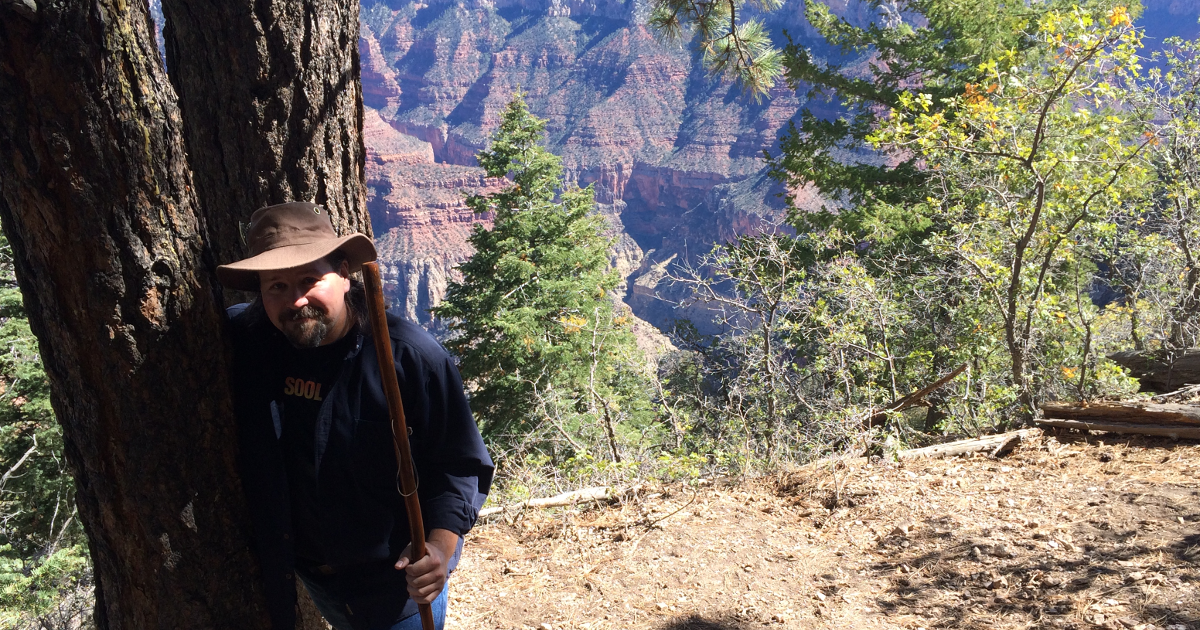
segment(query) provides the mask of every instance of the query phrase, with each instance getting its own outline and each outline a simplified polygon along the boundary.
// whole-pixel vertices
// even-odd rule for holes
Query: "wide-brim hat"
[[[317,261],[339,250],[345,255],[352,273],[359,270],[363,263],[375,260],[378,254],[368,236],[358,233],[340,237],[335,233],[327,209],[312,203],[294,202],[260,208],[253,213],[247,235],[248,257],[238,262],[217,266],[217,277],[225,288],[249,291],[260,291],[259,273],[300,267]]]

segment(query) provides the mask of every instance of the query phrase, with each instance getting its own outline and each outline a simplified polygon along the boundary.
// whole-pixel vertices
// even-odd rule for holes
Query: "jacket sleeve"
[[[418,475],[418,489],[426,531],[444,529],[462,536],[471,529],[489,492],[494,468],[472,415],[460,376],[450,357],[443,351],[418,353],[402,347],[398,355],[398,371],[419,374],[419,379],[406,379],[413,396],[413,408],[406,415],[411,418],[413,456]],[[407,398],[404,407],[411,407]]]

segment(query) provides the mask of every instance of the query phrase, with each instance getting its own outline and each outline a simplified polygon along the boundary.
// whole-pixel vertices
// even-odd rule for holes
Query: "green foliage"
[[[748,6],[763,11],[772,11],[782,6],[782,0],[754,0],[749,4],[742,0],[654,0],[648,24],[661,37],[669,41],[681,40],[685,32],[694,29],[705,67],[713,74],[723,74],[740,80],[745,90],[758,100],[775,85],[783,69],[783,54],[773,45],[762,19],[744,17]]]
[[[1138,349],[1161,353],[1167,361],[1200,344],[1200,262],[1197,258],[1200,245],[1200,41],[1167,40],[1160,57],[1166,68],[1152,68],[1146,81],[1131,95],[1135,105],[1156,113],[1148,151],[1149,165],[1154,174],[1149,194],[1153,200],[1115,237],[1105,262],[1111,271],[1106,280],[1129,297],[1124,310],[1133,342]]]
[[[92,592],[90,559],[85,546],[79,545],[58,549],[34,563],[10,557],[10,547],[0,547],[0,627],[9,628],[29,627],[54,629],[63,628],[91,628]]]
[[[880,115],[902,106],[900,100],[914,86],[928,96],[932,113],[943,112],[950,100],[984,79],[983,62],[1010,52],[1016,54],[1039,47],[1032,35],[1042,15],[1073,6],[1069,0],[1030,4],[997,2],[966,3],[944,0],[918,0],[910,2],[874,2],[871,6],[888,8],[883,23],[859,28],[834,15],[827,3],[806,2],[806,17],[828,43],[856,57],[852,68],[819,60],[807,49],[790,43],[785,52],[790,87],[811,86],[810,95],[824,94],[846,109],[843,116],[832,122],[803,109],[798,126],[793,123],[781,141],[780,153],[771,159],[773,175],[792,186],[812,185],[834,203],[817,212],[793,212],[792,221],[801,232],[835,227],[875,243],[868,254],[887,258],[895,248],[920,253],[925,236],[943,227],[935,210],[921,203],[930,193],[930,174],[915,154],[877,155],[867,137],[882,124]],[[1103,12],[1106,2],[1100,1],[1094,10]],[[862,55],[871,59],[862,72]],[[901,13],[911,16],[901,21]]]
[[[0,444],[0,618],[5,624],[63,613],[63,603],[75,603],[77,585],[85,587],[90,578],[90,568],[80,526],[75,516],[74,485],[62,455],[63,439],[49,402],[49,383],[41,364],[36,340],[31,333],[14,276],[10,249],[6,240],[0,237]],[[85,611],[89,602],[77,611]]]
[[[936,191],[921,205],[934,210],[947,229],[929,236],[928,245],[938,256],[964,266],[981,300],[981,333],[1003,335],[1010,361],[1011,379],[1020,416],[1032,416],[1039,391],[1049,388],[1055,375],[1046,366],[1076,364],[1086,373],[1093,349],[1085,346],[1077,359],[1056,351],[1049,339],[1070,338],[1095,317],[1091,302],[1080,299],[1095,272],[1092,261],[1101,255],[1095,246],[1117,236],[1148,177],[1139,156],[1151,140],[1144,114],[1126,107],[1125,86],[1137,76],[1140,38],[1124,8],[1117,6],[1098,20],[1087,11],[1049,12],[1040,21],[1034,45],[1023,51],[1011,50],[978,66],[984,82],[967,85],[964,94],[943,99],[939,108],[929,92],[905,92],[879,132],[869,137],[876,147],[909,153],[923,162]]]
[[[845,112],[836,120],[824,120],[806,109],[781,139],[780,154],[769,158],[773,175],[793,190],[812,185],[826,201],[823,208],[793,208],[787,221],[798,234],[786,243],[801,299],[790,315],[775,325],[779,367],[735,349],[739,343],[762,343],[735,330],[702,346],[708,357],[722,357],[706,367],[705,383],[722,382],[705,400],[744,401],[746,379],[780,378],[778,367],[805,384],[787,400],[808,400],[812,409],[799,408],[780,427],[807,426],[802,435],[841,417],[867,414],[964,363],[970,367],[967,384],[933,394],[922,429],[968,431],[1007,419],[1028,418],[1039,396],[1096,396],[1100,382],[1117,389],[1127,387],[1098,356],[1114,323],[1115,308],[1101,314],[1087,297],[1099,259],[1130,246],[1113,240],[1126,234],[1139,183],[1146,180],[1136,151],[1139,120],[1120,103],[1134,71],[1137,41],[1128,21],[1140,7],[1118,8],[1103,0],[1075,9],[1069,0],[1034,3],[918,1],[866,3],[880,15],[861,27],[835,15],[830,3],[805,2],[806,19],[846,63],[791,43],[781,57],[790,88],[811,87],[810,96],[826,96]],[[1067,80],[1062,50],[1088,42],[1055,39],[1047,30],[1052,15],[1066,28],[1069,14],[1080,29],[1104,23],[1130,40],[1118,43],[1097,33],[1101,58],[1057,94],[1055,81]],[[961,130],[938,154],[930,144],[879,132],[897,123],[892,111],[922,116],[928,130]],[[1020,201],[1028,201],[1030,180],[1050,177],[1050,209],[1031,217]],[[1012,153],[1027,158],[1026,168],[974,152],[982,144],[1011,142]],[[725,264],[726,249],[704,263],[731,287],[745,270]],[[999,90],[997,72],[1012,80],[1033,79],[1019,103],[1015,89]],[[1007,121],[984,120],[965,104],[994,106],[1007,112]],[[1006,234],[1003,227],[1023,220],[1035,231],[1027,239]],[[971,246],[987,250],[991,275],[984,278]],[[740,286],[735,301],[754,310],[757,297]],[[1052,107],[1041,130],[1028,124],[1047,103]],[[842,402],[831,404],[833,382],[842,383]],[[1084,117],[1075,114],[1078,99],[1092,100]],[[873,320],[853,309],[875,311]],[[772,394],[754,401],[770,405]],[[1005,284],[1004,269],[1016,268]],[[782,242],[779,234],[758,238]],[[904,432],[899,417],[891,429]]]
[[[667,36],[678,36],[686,26],[696,30],[710,70],[738,75],[752,92],[763,93],[783,74],[792,90],[808,86],[810,97],[825,96],[845,111],[835,121],[822,118],[805,108],[781,139],[779,154],[768,156],[773,175],[793,188],[812,185],[829,201],[823,209],[794,212],[789,221],[802,233],[834,227],[875,244],[863,254],[887,258],[895,248],[919,251],[925,235],[940,228],[936,211],[921,204],[929,192],[929,173],[914,154],[882,156],[875,152],[867,137],[879,126],[881,114],[902,106],[900,100],[914,85],[930,97],[929,106],[936,112],[984,77],[983,62],[1009,52],[1027,51],[1038,46],[1033,34],[1043,16],[1052,11],[1071,10],[1072,0],[1054,0],[1042,3],[1011,3],[994,0],[966,3],[950,0],[875,0],[865,3],[880,16],[863,27],[837,16],[828,2],[814,1],[804,3],[805,18],[830,47],[851,59],[839,65],[792,41],[781,51],[774,47],[757,19],[745,22],[759,37],[753,41],[754,54],[714,55],[708,51],[719,43],[737,42],[737,13],[742,3],[658,0],[649,24]],[[1099,0],[1089,5],[1092,12],[1102,13],[1113,5],[1110,0]],[[771,11],[782,3],[770,2],[756,7]]]
[[[836,89],[894,91],[894,105],[852,122],[828,123],[827,134],[855,134],[886,160],[879,167],[838,162],[833,173],[784,173],[791,183],[844,176],[838,208],[789,217],[792,225],[723,245],[674,278],[692,288],[692,301],[707,308],[723,332],[705,337],[685,326],[677,338],[687,351],[666,365],[664,405],[688,431],[685,449],[726,454],[737,467],[842,451],[885,452],[931,439],[930,434],[974,434],[1026,422],[1044,399],[1082,400],[1134,394],[1138,384],[1103,356],[1134,347],[1171,352],[1195,345],[1200,318],[1200,273],[1194,259],[1200,227],[1196,206],[1200,181],[1200,45],[1174,41],[1166,56],[1167,70],[1141,75],[1140,36],[1125,7],[1041,10],[1013,46],[996,47],[979,37],[957,49],[963,59],[980,59],[972,69],[929,73],[938,81],[888,84],[880,76]],[[961,375],[924,397],[922,409],[888,411],[900,400],[961,366]],[[873,177],[896,175],[904,167],[920,176],[894,196]],[[839,37],[882,36],[884,29],[854,31],[839,22]],[[984,5],[975,20],[982,25],[1003,10]],[[958,89],[939,89],[970,76]],[[801,163],[779,161],[784,170]],[[916,64],[909,76],[924,76]]]
[[[477,226],[470,239],[477,253],[459,267],[463,279],[450,285],[444,302],[433,313],[447,322],[452,335],[445,345],[460,358],[462,375],[469,382],[472,405],[486,437],[498,446],[551,452],[559,462],[571,457],[605,456],[619,463],[624,446],[645,438],[651,418],[642,358],[635,347],[628,316],[618,313],[610,294],[620,280],[609,264],[605,221],[594,213],[593,189],[564,186],[560,159],[541,146],[545,123],[530,114],[520,94],[505,109],[489,150],[478,153],[478,160],[490,177],[511,176],[512,184],[493,194],[467,198],[473,211],[494,215],[493,229]]]
[[[664,383],[671,407],[689,431],[684,449],[723,454],[734,468],[774,467],[781,461],[802,461],[837,451],[862,449],[888,438],[909,442],[922,440],[912,423],[919,419],[896,414],[872,429],[870,420],[877,412],[958,365],[994,352],[994,348],[958,342],[954,335],[968,336],[971,308],[934,301],[937,278],[911,278],[899,273],[872,273],[854,253],[851,238],[835,229],[796,237],[780,231],[749,237],[716,249],[694,267],[684,269],[674,280],[692,286],[692,300],[716,314],[721,333],[706,337],[684,326],[677,339],[689,351],[666,365]],[[996,417],[973,391],[937,404],[939,415],[956,417],[955,431],[976,432],[991,426]],[[935,347],[924,323],[937,308],[958,325],[940,333],[945,345]],[[848,252],[814,264],[800,254],[809,247]],[[950,429],[928,421],[919,428],[931,431]]]

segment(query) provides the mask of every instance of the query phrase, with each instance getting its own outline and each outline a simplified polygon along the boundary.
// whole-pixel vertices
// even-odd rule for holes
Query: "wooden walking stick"
[[[371,327],[385,395],[387,400],[393,435],[393,444],[399,472],[399,489],[404,501],[410,527],[412,546],[412,563],[416,562],[426,555],[425,535],[406,423],[388,331],[385,304],[378,266],[374,261],[362,265]],[[419,604],[418,608],[421,619],[423,630],[436,630],[431,604]]]

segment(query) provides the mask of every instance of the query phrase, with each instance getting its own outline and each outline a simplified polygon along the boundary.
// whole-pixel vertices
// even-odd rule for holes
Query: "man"
[[[421,627],[415,603],[433,603],[439,629],[444,618],[448,576],[461,553],[462,537],[472,526],[489,489],[493,467],[471,415],[458,373],[448,353],[421,327],[388,314],[389,340],[372,339],[366,320],[366,302],[362,284],[350,275],[377,256],[371,241],[361,233],[337,238],[325,209],[310,203],[290,203],[262,208],[253,214],[247,237],[249,257],[217,269],[224,287],[260,293],[252,303],[229,308],[235,351],[234,379],[243,483],[253,518],[253,533],[274,630],[294,630],[296,593],[293,573],[300,578],[325,618],[338,630],[397,630]],[[403,499],[399,492],[390,420],[373,343],[391,342],[408,425],[428,543],[428,555],[413,562]]]

